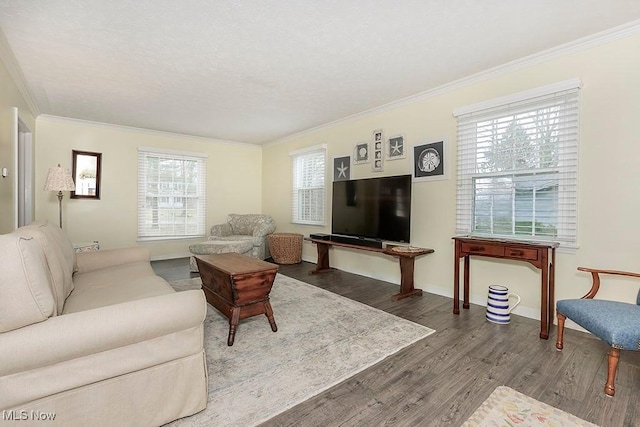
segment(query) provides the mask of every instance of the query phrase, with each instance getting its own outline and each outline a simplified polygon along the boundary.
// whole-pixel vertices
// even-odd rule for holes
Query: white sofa
[[[206,363],[203,347],[203,324],[206,313],[206,302],[202,290],[175,292],[165,280],[155,275],[151,267],[148,250],[142,247],[81,253],[75,254],[72,244],[60,228],[53,224],[42,222],[23,227],[10,234],[0,235],[0,413],[5,421],[13,420],[19,425],[37,424],[37,418],[50,413],[56,417],[45,425],[76,426],[157,426],[200,411],[206,407],[207,397]]]

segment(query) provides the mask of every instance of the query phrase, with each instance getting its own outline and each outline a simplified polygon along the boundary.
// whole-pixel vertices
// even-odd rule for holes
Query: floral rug
[[[568,413],[518,392],[506,386],[499,386],[491,394],[463,425],[463,427],[501,427],[524,426],[528,427],[547,426],[561,427],[582,426],[597,426]]]

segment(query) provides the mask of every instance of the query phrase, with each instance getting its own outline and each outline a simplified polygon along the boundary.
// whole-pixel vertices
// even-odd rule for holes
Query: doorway
[[[16,228],[30,224],[33,220],[33,149],[32,132],[20,118],[18,108],[14,108],[14,141],[15,163],[16,178],[14,182],[15,205],[14,226]]]

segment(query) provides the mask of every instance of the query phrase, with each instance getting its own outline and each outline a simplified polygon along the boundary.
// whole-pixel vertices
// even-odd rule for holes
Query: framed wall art
[[[372,169],[372,171],[383,171],[384,157],[384,145],[383,130],[377,130],[373,132]]]
[[[387,144],[387,148],[386,152],[388,160],[393,160],[402,159],[406,157],[404,136],[399,135],[388,139]]]
[[[334,181],[341,181],[350,180],[350,156],[345,156],[343,157],[335,157],[333,161]]]
[[[369,141],[364,141],[366,142],[361,142],[355,145],[353,155],[353,160],[354,164],[362,164],[370,162],[369,149]]]
[[[413,146],[413,181],[419,181],[438,180],[447,179],[445,141],[441,140],[436,142]]]

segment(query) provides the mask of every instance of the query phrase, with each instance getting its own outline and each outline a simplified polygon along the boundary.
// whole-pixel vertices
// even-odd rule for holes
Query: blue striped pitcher
[[[510,323],[510,312],[519,304],[521,300],[520,296],[514,293],[509,293],[507,286],[497,285],[489,285],[486,315],[486,319],[491,322],[499,324],[506,324]],[[509,302],[509,298],[513,298],[516,300],[514,304],[510,306]]]

